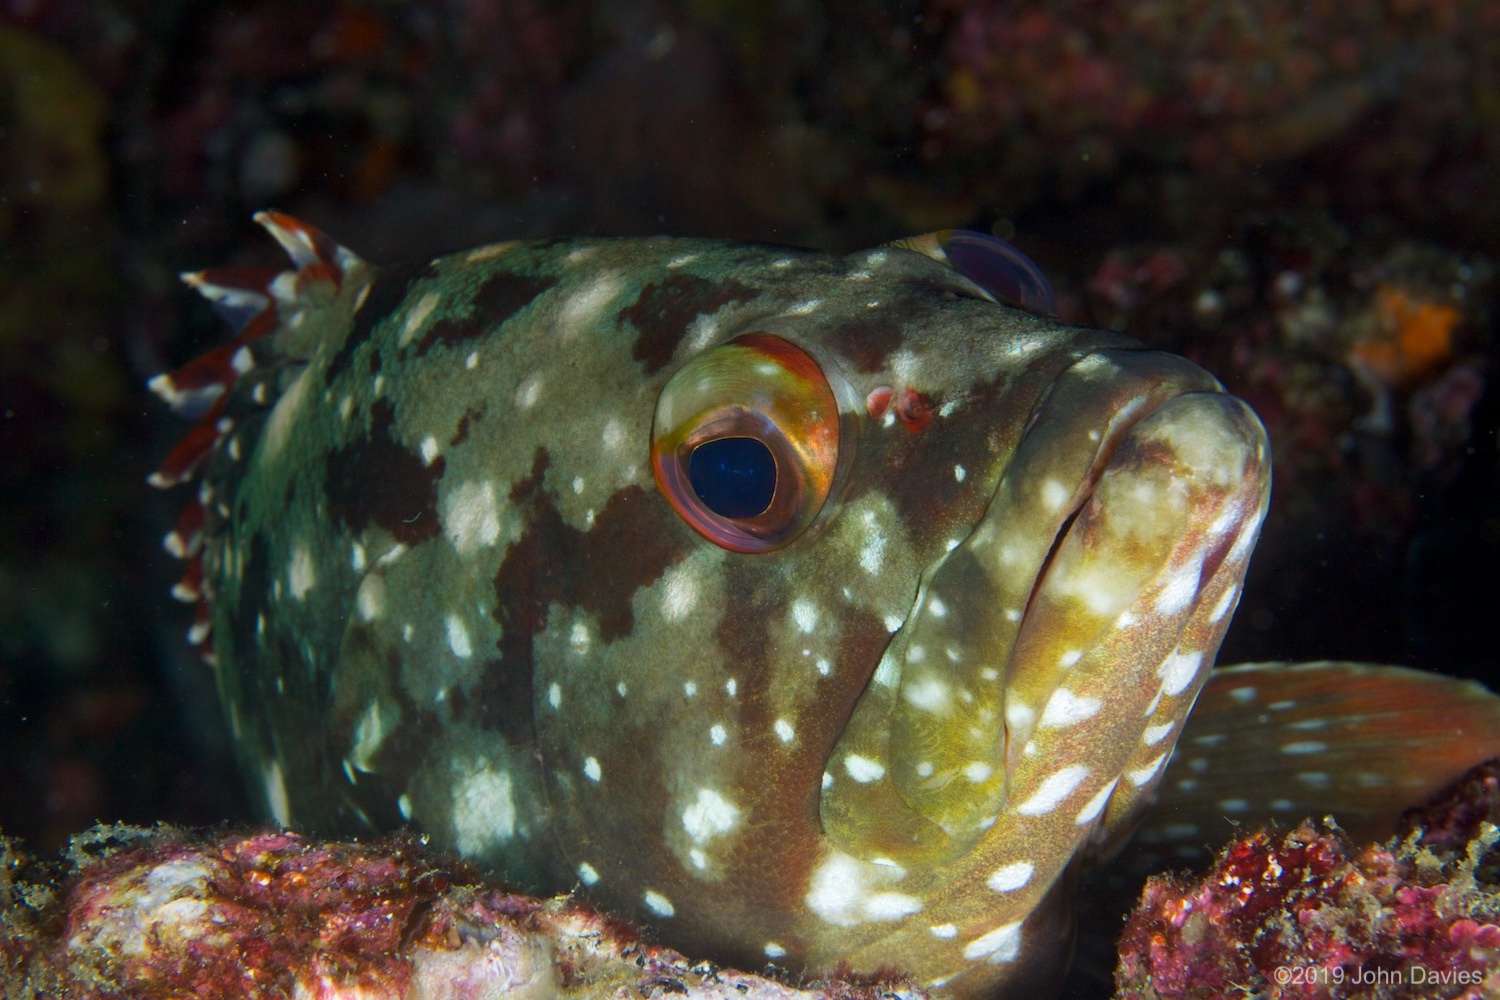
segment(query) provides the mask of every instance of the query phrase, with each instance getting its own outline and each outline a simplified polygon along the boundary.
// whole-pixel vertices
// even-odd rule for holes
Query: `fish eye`
[[[829,497],[838,457],[840,422],[837,400],[820,366],[804,351],[780,337],[755,332],[736,338],[693,359],[669,380],[658,401],[652,432],[652,467],[659,489],[679,515],[705,538],[731,551],[750,553],[770,551],[789,543],[813,522]]]
[[[725,518],[742,519],[755,517],[769,508],[774,497],[777,473],[774,457],[764,444],[752,437],[727,437],[705,442],[694,449],[689,459],[689,481],[698,499],[713,512]]]

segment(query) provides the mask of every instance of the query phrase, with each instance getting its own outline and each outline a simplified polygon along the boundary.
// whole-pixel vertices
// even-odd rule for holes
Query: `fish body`
[[[193,638],[211,660],[243,765],[277,822],[324,833],[412,825],[533,892],[577,890],[684,950],[748,967],[770,962],[796,970],[900,968],[952,995],[1017,994],[1057,976],[1071,931],[1067,895],[1077,866],[1115,851],[1148,805],[1227,627],[1266,507],[1269,478],[1266,435],[1252,412],[1198,367],[1128,339],[1003,305],[943,252],[943,237],[843,256],[707,240],[577,240],[499,244],[410,267],[375,268],[295,219],[268,213],[261,220],[293,255],[293,272],[212,271],[189,277],[237,327],[234,341],[154,387],[201,422],[157,476],[163,486],[194,477],[200,488],[167,545],[190,561],[178,595],[200,603]]]

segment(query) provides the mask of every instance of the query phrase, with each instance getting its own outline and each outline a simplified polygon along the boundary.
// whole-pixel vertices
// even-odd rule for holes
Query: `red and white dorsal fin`
[[[272,351],[287,351],[291,344],[279,344],[278,332],[301,324],[301,312],[340,293],[350,273],[365,267],[359,257],[316,229],[280,212],[262,211],[254,217],[288,253],[295,269],[279,271],[271,268],[220,268],[182,274],[182,280],[203,295],[231,327],[231,338],[171,372],[152,377],[147,386],[180,414],[195,422],[147,481],[156,488],[168,488],[192,479],[204,461],[234,428],[233,418],[227,414],[229,394],[239,380],[256,368],[258,351],[264,358],[265,341]],[[182,580],[172,589],[175,597],[198,606],[188,639],[211,664],[214,659],[202,543],[210,496],[204,487],[184,507],[175,528],[164,537],[164,548],[188,564]]]

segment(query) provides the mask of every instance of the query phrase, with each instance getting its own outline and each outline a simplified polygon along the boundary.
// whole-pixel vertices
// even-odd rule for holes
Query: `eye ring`
[[[838,402],[820,366],[807,353],[780,337],[758,333],[745,335],[698,356],[672,377],[659,398],[652,436],[652,467],[659,489],[680,516],[700,535],[730,551],[752,553],[771,551],[792,541],[814,521],[830,494],[839,455],[840,419]],[[708,455],[710,482],[694,482],[695,457]],[[758,499],[768,491],[763,507]]]

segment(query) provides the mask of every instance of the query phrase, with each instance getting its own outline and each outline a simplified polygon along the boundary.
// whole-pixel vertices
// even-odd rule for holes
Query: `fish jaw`
[[[1269,497],[1266,434],[1251,410],[1190,362],[1155,352],[1104,350],[1090,353],[1060,375],[1037,407],[984,516],[970,535],[924,575],[911,617],[893,640],[829,761],[829,773],[844,774],[850,756],[873,763],[883,777],[869,782],[836,781],[824,790],[820,814],[835,857],[914,867],[901,889],[925,901],[920,918],[845,956],[859,968],[882,953],[902,953],[920,981],[966,995],[1030,979],[1036,934],[1056,934],[1057,885],[1074,864],[1108,850],[1131,829],[1157,779],[1222,639]]]

